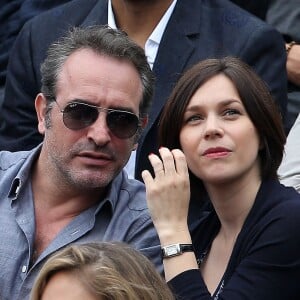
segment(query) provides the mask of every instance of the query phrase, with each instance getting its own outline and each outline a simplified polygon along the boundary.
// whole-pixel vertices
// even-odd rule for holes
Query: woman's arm
[[[142,172],[142,176],[146,186],[147,202],[152,219],[159,236],[162,247],[175,244],[191,244],[192,242],[187,223],[188,210],[190,194],[190,187],[188,170],[184,154],[180,150],[176,149],[171,151],[166,148],[159,149],[161,160],[157,155],[151,154],[149,159],[154,170],[155,177],[153,178],[148,170]],[[168,281],[177,275],[187,270],[194,269],[198,269],[196,258],[194,253],[189,251],[178,255],[163,259],[166,280]]]

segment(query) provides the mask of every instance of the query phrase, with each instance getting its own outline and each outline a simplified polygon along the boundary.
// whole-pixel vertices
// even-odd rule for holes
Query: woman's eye
[[[202,119],[204,118],[199,115],[192,115],[194,116],[190,116],[185,119],[185,123],[193,123],[198,122],[202,120],[204,120]]]
[[[239,115],[242,114],[236,109],[227,109],[224,111],[224,115],[226,116],[230,116]]]

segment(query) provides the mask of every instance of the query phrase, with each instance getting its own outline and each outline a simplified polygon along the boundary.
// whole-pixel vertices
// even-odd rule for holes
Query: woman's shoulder
[[[300,195],[294,188],[285,186],[276,180],[267,181],[262,183],[261,187],[257,195],[253,209],[257,214],[262,213],[268,213],[273,211],[277,211],[278,213],[288,210],[292,208],[296,209],[298,212],[300,209]]]
[[[256,241],[260,240],[264,243],[268,243],[268,241],[275,244],[280,243],[283,247],[296,245],[300,252],[300,196],[293,188],[287,187],[275,181],[273,182],[264,183],[261,189],[254,205],[247,218],[243,227],[243,233],[244,239],[249,241],[251,240]]]

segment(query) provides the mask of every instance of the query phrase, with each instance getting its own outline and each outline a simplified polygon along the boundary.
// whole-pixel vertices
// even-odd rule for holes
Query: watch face
[[[179,255],[185,252],[194,252],[194,249],[192,244],[173,244],[162,247],[162,254],[163,258],[166,258]]]
[[[168,256],[170,256],[178,254],[180,252],[179,245],[175,244],[173,245],[172,245],[165,247],[165,254]]]

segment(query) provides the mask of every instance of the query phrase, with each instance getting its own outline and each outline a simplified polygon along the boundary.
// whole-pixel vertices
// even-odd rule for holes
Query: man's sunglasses
[[[136,134],[140,125],[139,117],[133,113],[127,111],[104,108],[85,103],[79,102],[72,102],[66,105],[64,109],[61,109],[58,103],[55,101],[63,115],[63,119],[64,125],[68,128],[72,130],[78,130],[83,129],[93,124],[97,119],[101,111],[106,112],[106,123],[111,132],[117,137],[121,139],[125,139],[130,138]]]

